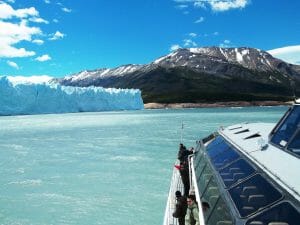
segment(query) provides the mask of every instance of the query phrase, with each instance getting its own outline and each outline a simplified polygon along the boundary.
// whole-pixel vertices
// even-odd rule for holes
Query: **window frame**
[[[253,214],[253,215],[246,220],[244,224],[247,225],[252,222],[258,217],[264,216],[266,214],[270,211],[277,207],[278,207],[284,204],[289,204],[293,209],[294,207],[295,211],[299,213],[300,216],[300,211],[298,211],[298,207],[292,202],[288,200],[284,200],[286,199],[283,200],[278,202],[270,207],[266,208],[260,212],[258,213]]]
[[[225,189],[228,190],[234,186],[248,179],[258,173],[257,167],[255,166],[246,159],[243,157],[241,157],[236,160],[232,162],[226,166],[217,171],[220,178],[221,182],[224,186]],[[247,163],[253,170],[253,172],[249,174],[240,180],[236,180],[235,182],[228,186],[225,183],[222,176],[221,176],[220,172],[223,170],[227,169],[234,164],[238,162],[239,161],[243,161]]]
[[[291,142],[298,133],[300,128],[300,127],[296,128],[296,129],[290,139],[285,146],[282,146],[275,143],[271,141],[274,136],[279,129],[280,128],[281,128],[283,124],[290,115],[296,108],[296,107],[300,107],[300,105],[295,105],[291,107],[289,107],[289,108],[284,115],[279,121],[274,128],[273,128],[268,137],[269,143],[274,146],[294,156],[298,158],[300,158],[300,155],[297,154],[289,150],[288,151],[288,147]]]
[[[289,149],[289,146],[300,133],[300,127],[298,127],[288,143],[287,143],[285,148],[283,149],[285,150],[297,157],[300,158],[300,154],[298,154]]]
[[[202,153],[201,159],[203,164],[204,163],[205,164],[200,172],[200,175],[195,174],[200,199],[202,199],[207,190],[207,189],[212,181],[213,179],[216,184],[218,191],[219,195],[214,207],[212,207],[210,212],[206,219],[209,220],[215,207],[217,206],[220,201],[224,202],[230,218],[234,225],[236,220],[235,215],[236,214],[232,209],[231,203],[226,203],[228,200],[226,189],[224,189],[222,181],[220,181],[220,176],[219,178],[218,169],[217,171],[212,163],[211,158],[208,154],[207,147],[208,146],[203,145],[203,148],[200,148],[200,151],[204,151]],[[199,186],[201,177],[203,176],[204,172],[206,169],[210,170],[211,174],[209,179],[205,186],[206,187],[200,188]],[[220,144],[220,143],[224,143],[230,147],[231,149],[233,146],[229,144],[227,140],[221,135],[217,133],[214,138],[215,139],[211,139],[208,143],[209,144],[215,140],[216,138],[220,138],[222,139],[216,146]],[[195,172],[196,172],[196,168],[194,167]],[[238,151],[235,148],[234,151]],[[199,163],[198,166],[196,167],[199,167]],[[200,152],[197,153],[200,154]],[[197,143],[200,144],[202,143]]]
[[[270,208],[279,203],[285,198],[285,193],[274,184],[274,182],[267,177],[262,174],[258,171],[255,171],[257,172],[242,181],[237,183],[229,188],[228,190],[227,188],[228,195],[232,203],[232,204],[236,211],[239,217],[239,218],[244,219],[252,218],[252,217],[261,213],[265,210],[265,209]],[[266,182],[270,184],[276,191],[280,193],[281,197],[276,200],[275,201],[268,204],[245,216],[242,216],[240,213],[239,209],[235,203],[231,194],[230,195],[230,190],[231,190],[239,185],[246,182],[256,176],[261,176],[264,180],[265,178]]]
[[[219,169],[216,168],[212,162],[213,160],[218,154],[214,157],[210,157],[207,150],[207,146],[202,145],[200,151],[202,151],[201,158],[206,164],[202,170],[200,176],[202,176],[205,169],[205,167],[209,166],[212,173],[210,178],[205,187],[205,189],[200,192],[200,188],[198,191],[200,195],[200,198],[204,197],[204,194],[210,183],[214,178],[218,188],[219,195],[218,199],[213,208],[217,206],[219,201],[224,201],[230,217],[234,224],[246,224],[247,221],[271,209],[284,202],[288,202],[298,211],[299,208],[295,202],[291,200],[288,193],[286,193],[286,190],[281,188],[275,181],[266,174],[264,174],[262,169],[255,164],[246,156],[240,153],[240,150],[230,142],[227,138],[220,134],[218,134],[212,139],[207,143],[213,142],[216,138],[220,138],[223,140],[214,147],[218,146],[219,144],[223,142],[227,145],[234,151],[239,154],[238,158],[225,166]],[[259,208],[255,211],[245,216],[241,216],[238,208],[229,191],[233,188],[247,181],[253,177],[259,175],[280,194],[280,197],[274,201],[266,205]],[[227,187],[225,185],[221,176],[220,175],[220,171],[224,169],[237,162],[239,160],[243,160],[247,163],[254,169],[254,173],[253,173],[234,183]],[[291,106],[282,119],[281,120],[281,124],[276,126],[273,130],[278,129],[285,120],[293,108]],[[299,135],[300,127],[298,127],[295,131],[290,140],[286,145],[285,148],[287,148],[294,139],[296,135]],[[207,218],[207,223],[210,218],[214,209],[211,209]],[[282,150],[287,151],[292,154],[296,154],[287,149]],[[197,185],[200,181],[196,178]]]

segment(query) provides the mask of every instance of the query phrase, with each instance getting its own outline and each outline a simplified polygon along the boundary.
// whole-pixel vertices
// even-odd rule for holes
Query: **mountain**
[[[300,81],[300,66],[289,64],[276,58],[264,51],[257,49],[244,47],[236,48],[205,47],[201,48],[179,49],[148,64],[142,65],[138,65],[130,64],[111,69],[99,69],[77,73],[58,80],[62,85],[79,86],[97,86],[123,88],[137,88],[141,90],[143,99],[145,103],[152,102],[169,103],[180,102],[209,102],[213,101],[260,100],[290,100],[294,94],[293,88],[299,96],[300,91],[299,87]]]

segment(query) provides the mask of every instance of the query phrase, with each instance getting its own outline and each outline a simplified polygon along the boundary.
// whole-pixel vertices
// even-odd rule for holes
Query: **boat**
[[[188,156],[190,183],[190,192],[194,193],[198,204],[200,225],[300,225],[300,99],[298,99],[286,112],[277,124],[261,123],[245,123],[233,125],[225,128],[221,127],[215,132],[204,138],[197,141],[194,154]],[[183,191],[183,185],[178,170],[174,167],[163,223],[165,225],[178,225],[178,220],[172,216],[176,202],[174,194],[176,190]],[[209,202],[210,209],[203,212],[200,202]]]

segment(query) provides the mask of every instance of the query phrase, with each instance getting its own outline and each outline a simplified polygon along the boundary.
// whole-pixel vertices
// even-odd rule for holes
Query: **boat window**
[[[201,201],[204,202],[208,202],[210,207],[210,210],[214,208],[220,196],[220,195],[217,184],[214,177],[212,177],[208,184],[208,185],[204,193],[201,198]],[[207,213],[206,211],[204,215],[205,217],[205,219],[206,221],[209,214],[209,210]]]
[[[300,157],[300,131],[299,129],[297,133],[291,142],[288,146],[288,148],[287,149],[295,153],[296,155],[297,153]]]
[[[280,204],[258,215],[252,219],[248,221],[247,221],[246,225],[268,225],[272,224],[281,225],[287,225],[285,224],[292,225],[298,225],[300,220],[300,214],[291,204],[287,202],[284,202]]]
[[[213,133],[208,136],[202,139],[203,144],[208,143],[206,142],[213,140],[211,139],[215,138],[215,133]]]
[[[206,159],[203,155],[203,157],[199,159],[200,160],[195,163],[198,165],[195,165],[195,174],[198,181],[199,179],[199,178],[203,170],[207,163],[206,160]]]
[[[239,154],[234,150],[232,148],[228,148],[227,150],[219,154],[216,158],[212,159],[212,162],[214,166],[217,170],[224,167],[225,166],[232,162],[238,158],[239,158]]]
[[[201,149],[200,151],[196,151],[194,155],[194,162],[195,167],[196,169],[197,165],[202,157],[204,156],[204,153]]]
[[[226,205],[224,200],[221,198],[220,197],[216,205],[212,210],[213,210],[210,214],[208,218],[207,225],[234,225],[232,217]]]
[[[300,106],[294,106],[294,107],[288,116],[285,120],[275,132],[272,138],[271,137],[271,142],[279,146],[285,147],[288,142],[293,135],[300,124]]]
[[[282,197],[281,193],[276,189],[264,178],[258,174],[249,179],[235,186],[228,191],[237,208],[242,218],[250,215],[271,204],[278,200]]]
[[[199,193],[202,194],[206,189],[207,185],[209,182],[212,176],[212,171],[209,165],[210,164],[206,164],[206,165],[203,171],[200,175],[197,180],[197,184],[199,189]]]
[[[224,142],[224,140],[221,136],[217,136],[212,142],[207,145],[206,150],[209,151],[211,150],[209,149],[211,149],[223,142]]]
[[[228,148],[229,150],[229,146],[226,142],[222,142],[218,144],[208,149],[207,148],[207,152],[210,157],[210,158],[214,158],[219,154],[227,150]]]
[[[202,146],[200,142],[197,142],[196,148],[195,151],[196,152],[203,150],[201,148]]]
[[[227,188],[238,182],[243,179],[254,173],[255,173],[255,169],[246,161],[243,159],[239,159],[239,160],[231,164],[225,168],[219,171],[219,173],[224,183],[224,184]]]

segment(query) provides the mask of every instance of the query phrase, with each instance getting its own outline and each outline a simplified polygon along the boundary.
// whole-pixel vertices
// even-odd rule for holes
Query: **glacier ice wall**
[[[56,83],[51,82],[51,78],[46,76],[40,77],[33,77],[29,78],[21,77],[16,77],[0,76],[0,115],[11,115],[34,114],[57,113],[82,112],[107,111],[116,110],[134,110],[143,109],[143,101],[141,97],[141,91],[136,89],[120,89],[96,87],[88,87],[84,88],[80,87],[62,86]]]

